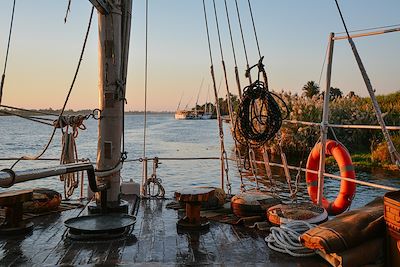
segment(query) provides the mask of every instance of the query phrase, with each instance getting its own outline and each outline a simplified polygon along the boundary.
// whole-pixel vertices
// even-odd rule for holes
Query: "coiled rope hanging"
[[[236,118],[236,123],[235,138],[239,143],[243,144],[247,143],[253,147],[259,147],[265,144],[268,140],[272,139],[279,130],[282,124],[282,120],[285,119],[282,115],[281,109],[275,98],[279,99],[282,103],[286,110],[286,117],[288,114],[288,108],[283,100],[277,95],[269,91],[266,87],[264,82],[257,80],[245,88],[244,87],[242,101],[239,106],[238,116]]]

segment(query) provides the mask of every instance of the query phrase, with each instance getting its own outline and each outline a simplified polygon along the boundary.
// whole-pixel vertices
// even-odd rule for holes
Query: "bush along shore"
[[[352,156],[354,166],[363,168],[372,167],[382,167],[388,169],[397,168],[391,163],[389,152],[381,130],[367,129],[352,129],[330,128],[328,132],[328,139],[336,140],[342,143],[349,151]],[[333,124],[354,125],[378,125],[377,119],[370,98],[359,97],[352,92],[343,98],[340,94],[334,97],[330,96],[330,106],[329,123]],[[307,160],[308,154],[315,144],[319,141],[320,133],[319,126],[309,126],[284,122],[281,129],[282,134],[281,139],[281,145],[286,154],[291,157],[298,158],[303,161],[303,165]],[[292,94],[288,92],[283,91],[277,94],[285,101],[289,109],[288,120],[295,121],[304,121],[320,123],[322,118],[323,95],[319,94],[315,94],[312,96]],[[383,114],[386,125],[400,126],[400,91],[387,95],[376,96]],[[390,131],[390,133],[394,144],[397,150],[400,151],[400,131]],[[268,143],[271,154],[279,154],[278,140],[275,138]],[[335,164],[334,159],[328,159],[327,164]]]

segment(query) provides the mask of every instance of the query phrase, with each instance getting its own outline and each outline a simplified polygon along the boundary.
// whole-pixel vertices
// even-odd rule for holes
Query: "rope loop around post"
[[[101,114],[101,110],[98,108],[94,108],[96,109],[93,109],[92,113],[88,115],[87,114],[87,119],[89,118],[93,118],[95,120],[100,120],[102,118]]]
[[[122,153],[121,151],[121,162],[123,163],[128,157],[128,152],[127,151],[123,151]]]
[[[250,77],[251,70],[256,67],[258,68],[258,72],[260,73],[265,71],[264,67],[265,65],[263,63],[264,56],[261,56],[258,62],[255,64],[247,68],[245,72],[245,77],[248,78]]]

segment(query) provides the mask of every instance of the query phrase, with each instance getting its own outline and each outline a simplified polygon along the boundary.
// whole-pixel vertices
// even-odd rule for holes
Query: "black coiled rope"
[[[271,92],[267,89],[262,81],[258,80],[244,88],[242,101],[239,106],[238,114],[236,118],[235,131],[235,139],[242,144],[247,144],[253,147],[259,147],[265,144],[268,140],[272,139],[279,130],[282,124],[282,120],[286,118],[288,114],[288,107],[281,97]],[[282,102],[286,110],[285,118],[283,118],[281,109],[275,98]]]

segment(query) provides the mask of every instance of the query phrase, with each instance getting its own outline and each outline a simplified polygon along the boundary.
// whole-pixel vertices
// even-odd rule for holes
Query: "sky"
[[[2,104],[28,108],[61,108],[70,86],[79,57],[88,22],[91,6],[89,0],[72,0],[71,11],[65,24],[64,19],[68,0],[17,0],[15,18]],[[199,103],[212,100],[212,85],[210,73],[210,61],[202,2],[201,0],[149,0],[148,49],[148,74],[147,109],[154,111],[175,111],[182,96],[181,107],[194,105],[199,93]],[[258,40],[270,83],[270,89],[301,94],[301,88],[308,80],[315,80],[324,89],[325,73],[320,82],[320,75],[330,32],[344,32],[334,0],[251,0]],[[354,39],[377,94],[385,94],[400,90],[400,32],[383,35]],[[145,0],[134,1],[127,87],[127,110],[144,110]],[[396,0],[339,0],[349,30],[354,30],[400,24],[400,1]],[[92,109],[98,106],[98,40],[97,15],[93,20],[89,38],[81,69],[67,107],[69,109]],[[337,41],[335,44],[331,86],[340,88],[346,94],[351,90],[364,97],[368,94],[347,41]],[[216,4],[224,58],[228,73],[230,92],[237,92],[234,77],[234,64],[224,4],[223,0],[215,0]],[[223,75],[212,0],[206,0],[213,60],[220,97],[227,95],[224,83],[220,86]],[[238,0],[245,41],[250,64],[256,64],[259,58],[251,22],[247,0]],[[244,72],[246,62],[235,9],[234,0],[227,0],[237,60],[242,86],[246,84]],[[3,70],[13,0],[0,0],[0,72]]]

